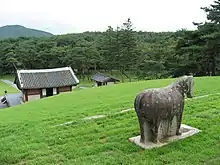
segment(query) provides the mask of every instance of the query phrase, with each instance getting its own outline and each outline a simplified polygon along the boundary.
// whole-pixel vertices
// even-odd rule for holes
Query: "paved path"
[[[6,98],[8,101],[10,106],[13,106],[21,104],[21,100],[22,94],[21,93],[18,93],[14,94],[7,94]]]
[[[17,93],[15,94],[7,94],[6,98],[10,106],[15,106],[23,103],[21,103],[21,98],[22,94],[21,93]],[[0,80],[3,82],[18,90],[19,91],[17,87],[12,81],[8,80]],[[0,102],[0,109],[7,108],[7,105],[3,104]],[[1,99],[3,96],[0,96]]]
[[[3,82],[9,85],[18,90],[17,86],[11,81],[9,80],[0,80]]]
[[[6,98],[10,106],[15,106],[21,104],[22,104],[21,99],[22,94],[21,93],[18,93],[14,94],[7,94]],[[0,109],[7,108],[7,107],[4,103],[3,105],[0,101]],[[3,96],[0,96],[1,99]]]

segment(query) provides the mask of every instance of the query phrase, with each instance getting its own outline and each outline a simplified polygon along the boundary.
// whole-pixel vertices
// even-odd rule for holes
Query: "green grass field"
[[[8,93],[18,93],[18,90],[3,82],[1,80],[5,79],[6,80],[14,81],[14,77],[12,75],[8,75],[6,76],[0,76],[0,96],[3,96],[4,95],[4,91],[7,90]]]
[[[0,80],[0,96],[3,96],[4,95],[4,91],[7,90],[8,93],[18,93],[18,90],[5,83]]]
[[[203,130],[200,133],[181,141],[171,143],[161,148],[149,150],[144,150],[132,143],[128,141],[128,138],[139,135],[139,127],[135,111],[115,115],[115,113],[128,108],[132,108],[134,99],[137,93],[147,88],[166,86],[175,80],[172,79],[144,81],[114,85],[75,91],[71,93],[67,93],[12,107],[0,112],[0,130],[1,134],[0,143],[0,165],[17,164],[37,164],[42,165],[53,164],[78,165],[91,164],[95,164],[99,165],[104,164],[125,164],[162,165],[166,164],[179,165],[201,164],[214,165],[220,164],[220,93],[220,77],[204,77],[195,79],[195,96],[210,94],[214,95],[198,99],[191,99],[185,102],[185,110],[183,118],[183,123],[197,128]],[[96,115],[105,114],[110,115],[105,118],[86,121],[80,120],[84,117]],[[61,126],[55,126],[69,121],[74,121],[71,125]]]
[[[14,77],[15,78],[13,74],[9,75],[0,75],[0,79],[4,79],[7,80],[14,81]]]

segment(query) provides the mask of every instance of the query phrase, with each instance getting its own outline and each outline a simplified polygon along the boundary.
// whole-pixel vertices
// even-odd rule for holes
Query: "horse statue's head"
[[[178,85],[180,89],[183,93],[184,94],[188,97],[186,98],[192,98],[194,94],[194,77],[192,76],[183,76],[179,78],[177,82]]]

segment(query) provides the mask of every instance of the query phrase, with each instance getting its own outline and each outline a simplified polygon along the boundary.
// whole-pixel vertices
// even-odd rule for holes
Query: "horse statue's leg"
[[[177,126],[176,135],[181,135],[182,134],[180,130],[182,121],[182,117],[184,109],[184,102],[180,105],[180,109],[179,114],[177,114],[176,118],[177,116]]]
[[[182,134],[180,130],[182,118],[182,113],[181,113],[177,115],[177,124],[176,135],[181,135]]]
[[[144,140],[144,143],[151,141],[152,141],[153,136],[153,132],[151,128],[151,124],[147,121],[145,119],[143,126],[143,132],[144,136],[142,137],[144,137],[143,142]]]
[[[157,139],[158,133],[159,123],[157,117],[154,119],[149,118],[149,117],[148,113],[152,111],[147,105],[147,102],[141,99],[145,99],[143,97],[144,93],[140,93],[142,94],[137,95],[135,99],[134,104],[135,110],[139,121],[140,133],[141,135],[140,142],[145,143],[149,142],[150,141],[156,143],[157,143]]]
[[[160,123],[161,122],[157,119],[155,119],[154,123],[152,125],[153,129],[152,127],[152,136],[151,140],[153,143],[157,143],[158,141],[158,134]]]
[[[134,106],[138,119],[139,123],[140,133],[141,136],[140,141],[141,143],[145,143],[146,141],[147,136],[145,130],[145,121],[142,111],[143,111],[143,107],[141,105],[141,99],[143,95],[143,93],[141,93],[137,95],[134,102]]]
[[[150,141],[152,141],[152,140],[154,136],[154,132],[151,128],[153,127],[151,125],[143,116],[139,115],[138,114],[138,118],[140,130],[140,137],[141,135],[140,140],[141,143],[146,143]]]
[[[143,143],[144,143],[145,138],[144,133],[144,123],[142,117],[138,116],[139,125],[140,129],[140,136],[141,134],[140,142]]]

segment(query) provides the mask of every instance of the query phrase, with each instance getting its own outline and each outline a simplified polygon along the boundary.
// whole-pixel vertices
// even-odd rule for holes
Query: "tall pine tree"
[[[124,22],[120,30],[119,32],[118,30],[119,36],[119,42],[120,48],[118,56],[118,63],[119,69],[122,75],[125,75],[131,81],[130,77],[126,74],[127,69],[128,70],[132,71],[135,66],[137,60],[138,52],[139,54],[137,43],[137,39],[134,32],[134,28],[130,18],[128,18],[126,22]]]

